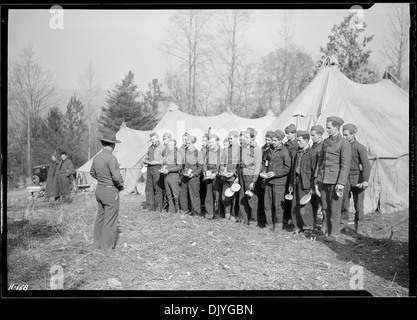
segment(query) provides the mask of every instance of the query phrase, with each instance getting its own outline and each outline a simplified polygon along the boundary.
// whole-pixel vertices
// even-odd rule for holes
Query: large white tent
[[[325,128],[327,116],[339,116],[347,123],[353,123],[358,127],[357,140],[365,146],[372,165],[370,182],[370,186],[365,192],[365,212],[372,212],[377,209],[384,213],[389,213],[409,208],[409,95],[387,78],[375,84],[360,84],[352,81],[342,74],[336,65],[325,65],[311,82],[277,118],[266,130],[283,129],[291,123],[295,124],[298,130],[309,130],[314,124],[320,124]],[[327,132],[323,136],[327,138]]]

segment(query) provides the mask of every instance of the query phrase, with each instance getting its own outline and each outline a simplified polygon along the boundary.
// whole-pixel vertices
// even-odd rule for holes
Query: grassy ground
[[[209,221],[203,218],[141,211],[142,195],[125,195],[121,197],[120,222],[116,255],[110,258],[95,252],[91,248],[96,208],[94,192],[72,194],[74,202],[51,207],[42,202],[29,202],[25,191],[8,192],[7,215],[7,245],[8,285],[15,284],[28,285],[29,289],[50,290],[50,268],[55,265],[63,266],[64,276],[64,290],[279,290],[351,290],[352,266],[362,266],[364,278],[363,288],[375,296],[407,296],[409,281],[408,258],[408,211],[387,215],[376,213],[366,215],[366,232],[361,240],[352,233],[343,236],[340,242],[330,244],[293,236],[285,231],[275,232],[220,219]],[[108,279],[116,279],[119,283],[111,284]]]

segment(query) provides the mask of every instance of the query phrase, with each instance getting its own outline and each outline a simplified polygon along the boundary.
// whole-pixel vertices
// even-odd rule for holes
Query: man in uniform
[[[349,173],[349,177],[345,186],[343,199],[342,212],[342,216],[341,220],[342,224],[342,230],[346,230],[349,220],[349,212],[351,193],[353,197],[355,212],[355,231],[358,233],[363,231],[359,228],[363,227],[364,215],[364,190],[369,186],[369,182],[371,167],[365,146],[360,143],[356,140],[357,127],[353,124],[347,124],[343,126],[343,137],[350,143],[352,156],[350,169]]]
[[[202,160],[199,156],[199,152],[194,145],[197,139],[196,137],[189,135],[187,141],[187,147],[185,151],[184,164],[183,164],[181,181],[180,200],[180,206],[182,211],[186,214],[194,215],[195,214],[201,216],[200,188],[200,177],[202,170]],[[191,203],[191,209],[189,206]]]
[[[238,175],[237,171],[239,164],[240,147],[238,142],[238,138],[239,134],[238,131],[233,130],[229,132],[228,138],[228,142],[229,146],[223,150],[221,163],[222,163],[220,175],[220,180],[222,184],[222,201],[224,208],[225,214],[225,218],[229,220],[236,221],[235,208],[234,209],[237,196],[235,192],[231,197],[226,197],[225,190],[231,187],[234,182],[237,182]]]
[[[318,164],[318,171],[317,182],[320,184],[319,189],[322,196],[323,206],[326,210],[326,230],[327,236],[323,237],[325,241],[332,242],[336,241],[340,233],[340,228],[341,210],[343,199],[344,188],[348,180],[351,161],[351,145],[340,133],[340,128],[344,122],[339,116],[327,117],[326,128],[329,137],[324,140],[322,150],[319,155]]]
[[[110,255],[114,253],[114,249],[116,237],[119,206],[119,191],[123,190],[123,180],[116,157],[112,153],[116,143],[120,143],[114,135],[106,135],[101,140],[103,150],[93,158],[93,162],[90,171],[90,175],[97,180],[98,185],[95,193],[98,206],[97,216],[94,228],[94,242],[93,247],[99,250],[106,255]]]
[[[259,192],[258,201],[258,215],[259,223],[260,227],[264,227],[266,222],[265,212],[264,207],[265,187],[263,184],[263,178],[259,177],[256,184],[256,188]],[[267,168],[269,164],[271,151],[272,141],[272,136],[275,135],[273,131],[267,131],[265,138],[265,144],[261,147],[262,153],[262,172]]]
[[[73,180],[73,176],[76,171],[74,168],[72,161],[68,157],[67,152],[63,151],[60,156],[61,156],[61,162],[58,169],[59,174],[58,177],[59,189],[64,203],[71,203],[70,194],[72,188]]]
[[[285,186],[288,174],[290,173],[291,161],[288,151],[282,142],[285,136],[284,132],[278,129],[270,134],[272,139],[272,143],[269,149],[270,150],[269,161],[264,163],[262,170],[263,172],[267,173],[267,178],[265,178],[265,192],[264,203],[266,222],[266,226],[269,226],[273,231],[283,229],[283,209],[285,190]]]
[[[202,212],[202,216],[204,216],[206,212],[205,207],[205,199],[207,191],[206,188],[206,182],[203,180],[204,176],[203,174],[200,174],[200,202],[202,207],[201,212]],[[204,165],[206,162],[206,156],[208,149],[208,133],[204,133],[202,137],[202,145],[200,150],[199,151],[199,159],[201,160],[201,164]]]
[[[324,213],[325,215],[324,209],[323,211],[321,198],[317,193],[316,195],[316,190],[311,196],[311,203],[313,210],[314,230],[318,231],[317,215],[321,212],[323,216],[322,225],[322,231],[325,232]],[[313,125],[310,130],[310,135],[313,142],[311,148],[316,151],[318,157],[322,149],[324,128],[320,125]],[[317,173],[314,174],[317,176]]]
[[[240,175],[239,180],[241,187],[239,194],[239,206],[240,204],[239,220],[240,220],[249,225],[251,224],[258,225],[258,195],[259,191],[254,187],[260,173],[262,164],[262,151],[255,141],[258,132],[252,128],[248,128],[244,134],[244,138],[242,141],[241,152]]]
[[[309,238],[313,230],[314,221],[313,216],[313,210],[311,202],[305,204],[301,204],[300,201],[302,197],[313,193],[315,189],[314,185],[317,161],[317,154],[315,150],[311,148],[309,144],[310,136],[307,131],[299,130],[297,133],[297,138],[299,147],[297,153],[293,155],[289,191],[294,193],[292,204],[292,223],[295,228],[294,233],[299,234],[303,232],[306,237]]]
[[[291,159],[292,159],[294,154],[297,152],[298,146],[297,140],[296,137],[296,126],[293,124],[291,124],[285,128],[285,132],[287,140],[284,144],[288,151]],[[291,213],[292,204],[292,201],[286,200],[284,200],[284,216],[283,220],[285,225],[286,224],[289,228],[291,226],[287,223],[291,220],[292,211]],[[289,189],[289,183],[291,175],[291,171],[287,177],[287,178],[285,190],[287,193]]]
[[[147,158],[144,162],[148,165],[146,185],[145,187],[146,203],[149,210],[154,211],[159,210],[157,211],[162,212],[163,202],[163,198],[164,183],[163,176],[159,171],[161,168],[163,157],[163,153],[165,148],[159,141],[159,135],[153,131],[150,135],[152,145],[148,149]]]
[[[209,137],[208,146],[209,146],[206,157],[205,162],[203,166],[203,170],[205,177],[206,191],[207,191],[205,200],[206,216],[207,219],[213,219],[215,214],[218,215],[220,195],[220,182],[218,176],[221,160],[221,154],[222,154],[220,146],[218,145],[219,137],[212,133]]]
[[[179,175],[181,171],[183,160],[180,151],[176,147],[176,141],[172,138],[168,140],[167,147],[167,151],[165,156],[162,161],[163,165],[167,166],[164,179],[165,184],[165,188],[168,200],[169,212],[176,213],[179,211]]]

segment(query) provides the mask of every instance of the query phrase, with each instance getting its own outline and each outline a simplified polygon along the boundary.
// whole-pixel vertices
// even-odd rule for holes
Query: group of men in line
[[[60,160],[55,153],[51,155],[51,162],[49,165],[45,189],[45,202],[51,203],[62,200],[65,203],[71,203],[70,194],[73,184],[74,179],[74,175],[76,171],[72,162],[68,157],[67,151],[63,151],[60,155]]]
[[[144,163],[147,167],[147,175],[145,191],[146,199],[146,209],[160,212],[165,209],[171,212],[180,212],[184,214],[204,216],[208,219],[221,218],[269,228],[273,230],[284,229],[309,237],[315,233],[326,241],[332,242],[336,240],[341,231],[348,227],[350,199],[353,195],[355,211],[355,230],[359,233],[364,217],[364,190],[368,187],[371,167],[365,147],[356,140],[357,127],[353,124],[346,124],[342,127],[344,121],[339,117],[327,117],[326,128],[329,137],[323,140],[324,128],[319,125],[313,126],[309,131],[297,130],[293,123],[283,130],[268,131],[265,136],[265,145],[259,147],[256,142],[257,131],[251,127],[241,131],[230,131],[221,148],[219,144],[219,137],[214,134],[204,134],[202,138],[202,147],[199,151],[195,146],[197,138],[186,133],[182,137],[183,143],[179,148],[170,133],[164,133],[162,144],[156,132],[150,133],[151,145]],[[307,198],[312,199],[305,203],[301,200]],[[322,222],[318,218],[320,212],[323,217]],[[313,142],[310,147],[310,137]]]

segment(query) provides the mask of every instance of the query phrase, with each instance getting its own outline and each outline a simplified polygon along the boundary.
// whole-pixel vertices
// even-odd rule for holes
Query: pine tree
[[[145,105],[138,100],[141,94],[134,80],[134,74],[130,71],[125,77],[120,84],[116,84],[114,89],[107,91],[107,96],[106,100],[107,106],[102,108],[102,112],[98,121],[100,125],[100,132],[105,132],[104,127],[115,132],[119,130],[122,123],[125,122],[128,127],[133,129],[142,130],[145,125],[149,122],[150,116],[146,111]]]
[[[339,25],[334,25],[331,30],[331,35],[329,35],[329,41],[325,48],[320,46],[320,51],[323,55],[322,56],[323,61],[330,56],[334,57],[338,62],[340,70],[343,74],[347,76],[350,80],[361,83],[373,83],[378,80],[376,75],[369,66],[368,61],[372,50],[365,48],[372,40],[374,36],[363,36],[362,44],[358,40],[359,36],[365,29],[367,25],[364,21],[360,24],[360,27],[356,27],[351,23],[356,17],[354,12],[350,12]]]
[[[43,138],[52,151],[58,152],[60,147],[61,147],[64,140],[64,116],[57,106],[50,108],[45,120],[43,134]]]

